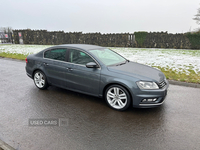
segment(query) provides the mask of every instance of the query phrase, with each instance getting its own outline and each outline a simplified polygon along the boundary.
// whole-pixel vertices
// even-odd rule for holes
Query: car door
[[[70,49],[69,52],[69,63],[68,68],[69,74],[66,75],[66,78],[68,78],[68,87],[69,85],[71,89],[85,93],[98,96],[99,95],[99,91],[100,73],[101,69],[99,68],[88,68],[87,69],[86,64],[90,62],[95,62],[93,58],[87,54],[87,53],[80,50],[72,49]]]
[[[66,61],[67,49],[61,48],[56,48],[44,52],[44,65],[45,71],[48,81],[50,84],[62,87],[65,87],[66,85],[67,80],[66,75],[67,71],[66,66],[67,62]]]

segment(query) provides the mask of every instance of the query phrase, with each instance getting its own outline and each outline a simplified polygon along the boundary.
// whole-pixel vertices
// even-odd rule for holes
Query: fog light
[[[147,99],[148,102],[152,102],[154,100],[152,99]]]
[[[142,102],[154,102],[158,99],[156,98],[152,98],[154,99],[150,98],[152,99],[143,99]]]
[[[147,99],[143,99],[142,102],[147,102]]]
[[[158,98],[154,98],[153,101],[155,102],[157,99]]]

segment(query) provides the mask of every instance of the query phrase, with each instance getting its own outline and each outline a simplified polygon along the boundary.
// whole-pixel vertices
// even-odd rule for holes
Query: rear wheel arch
[[[46,75],[42,69],[41,69],[35,68],[37,69],[34,69],[32,73],[32,76],[33,78],[36,71],[41,71],[46,77]]]
[[[32,76],[34,79],[34,75],[36,71],[40,71],[43,72],[43,71],[39,69],[35,69],[34,71],[33,69]]]
[[[49,85],[46,75],[42,70],[39,69],[36,69],[33,71],[33,80],[37,88],[38,87],[38,88],[43,90],[43,89],[46,89]],[[38,85],[37,86],[38,82],[40,82],[40,81],[37,82],[37,85],[35,80],[35,75],[37,73],[41,74],[44,79],[43,80],[44,81],[43,87],[38,87]],[[37,78],[37,77],[36,78]],[[37,80],[37,79],[36,80]]]

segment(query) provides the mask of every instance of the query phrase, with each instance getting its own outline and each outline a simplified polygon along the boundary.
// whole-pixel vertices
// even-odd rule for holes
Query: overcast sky
[[[86,33],[90,32],[113,33],[132,33],[136,31],[144,31],[153,32],[168,31],[168,33],[182,33],[199,28],[195,21],[192,19],[197,12],[197,9],[200,8],[200,0],[0,0],[0,27],[11,27],[14,29],[43,29],[51,31],[57,31],[62,30],[66,32],[81,32]]]

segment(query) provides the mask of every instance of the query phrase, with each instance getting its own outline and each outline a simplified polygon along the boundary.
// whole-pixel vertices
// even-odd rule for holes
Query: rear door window
[[[44,58],[52,59],[62,61],[66,61],[66,55],[67,49],[52,49],[54,50],[49,50],[44,53]]]

